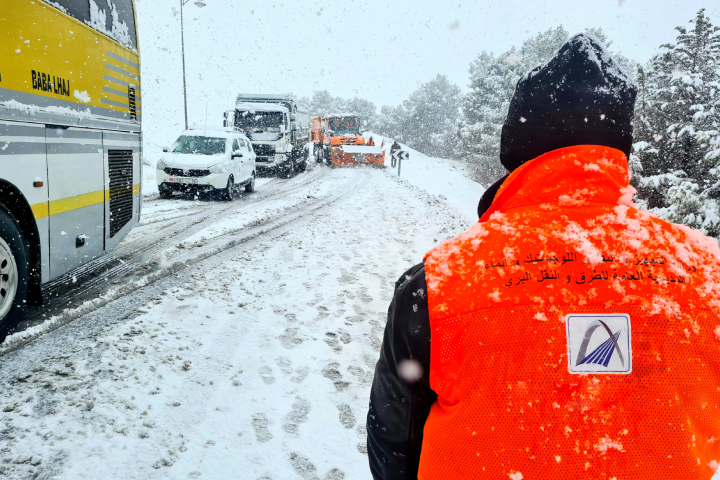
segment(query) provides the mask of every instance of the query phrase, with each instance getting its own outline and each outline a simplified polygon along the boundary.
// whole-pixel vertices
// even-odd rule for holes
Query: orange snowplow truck
[[[355,114],[336,114],[311,118],[311,141],[314,145],[315,161],[319,163],[325,162],[330,166],[338,166],[362,164],[384,165],[384,153],[380,147],[366,145],[365,140],[360,131],[360,117]]]

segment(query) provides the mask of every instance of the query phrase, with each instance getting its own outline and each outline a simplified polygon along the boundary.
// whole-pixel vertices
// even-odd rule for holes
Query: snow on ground
[[[402,150],[410,152],[410,159],[402,162],[400,173],[401,178],[431,194],[436,195],[445,200],[466,217],[468,221],[477,221],[477,206],[480,198],[485,190],[483,186],[471,180],[465,169],[465,165],[459,161],[429,157],[406,146],[401,144]],[[390,169],[390,150],[393,140],[389,138],[370,133],[364,135],[368,140],[371,135],[378,147],[384,141],[386,153],[385,164]],[[397,175],[397,167],[392,170]]]
[[[154,165],[143,164],[142,195],[148,197],[153,196],[157,196],[159,193],[159,191],[156,179],[156,170]]]
[[[277,237],[235,254],[212,268],[187,275],[115,321],[97,322],[112,303],[0,359],[0,473],[12,478],[138,478],[369,479],[364,428],[369,392],[393,285],[398,276],[435,244],[466,229],[471,223],[441,198],[418,187],[427,178],[423,172],[416,175],[417,184],[397,177],[393,170],[361,169],[370,182],[330,211]],[[193,237],[195,241],[207,240],[253,222],[257,214],[236,212]],[[304,192],[305,197],[322,194],[334,184],[354,178],[360,169],[334,169]],[[277,214],[302,202],[302,195],[293,193],[262,207]],[[148,213],[158,213],[167,206],[159,201],[148,207]],[[460,175],[444,170],[443,177]]]

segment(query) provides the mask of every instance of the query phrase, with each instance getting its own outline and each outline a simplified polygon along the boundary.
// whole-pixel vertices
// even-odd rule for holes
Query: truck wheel
[[[6,336],[12,333],[20,321],[27,295],[29,280],[29,267],[24,243],[23,236],[14,218],[0,208],[0,343],[4,340]]]
[[[159,193],[160,198],[163,199],[168,199],[172,198],[173,194],[172,190],[160,190]]]
[[[290,160],[286,168],[286,178],[291,178],[294,176],[295,172],[295,164],[294,160]]]
[[[255,185],[256,175],[254,171],[252,174],[251,180],[246,184],[245,189],[246,192],[251,193],[255,191]]]
[[[301,172],[305,172],[307,169],[307,165],[309,157],[309,153],[308,149],[304,149],[303,153],[301,157],[302,162],[298,167],[298,171]]]

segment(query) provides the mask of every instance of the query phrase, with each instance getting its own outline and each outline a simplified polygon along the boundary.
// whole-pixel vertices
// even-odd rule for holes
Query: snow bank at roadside
[[[402,150],[410,152],[410,159],[402,162],[402,166],[400,174],[401,178],[433,195],[439,196],[445,200],[460,213],[473,222],[477,220],[477,207],[479,200],[486,188],[470,179],[461,162],[453,160],[429,157],[406,146],[401,143]],[[365,138],[373,137],[376,146],[380,146],[384,142],[383,148],[386,152],[385,165],[391,169],[390,146],[394,143],[392,139],[366,132]],[[394,171],[397,175],[397,167]]]
[[[152,166],[145,164],[143,166],[143,175],[142,194],[144,197],[148,197],[157,196],[159,193],[156,177],[156,169],[154,165]]]

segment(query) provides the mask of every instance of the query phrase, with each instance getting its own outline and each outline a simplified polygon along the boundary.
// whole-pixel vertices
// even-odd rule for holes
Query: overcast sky
[[[328,2],[297,0],[204,0],[208,6],[199,9],[192,0],[184,8],[188,89],[191,123],[203,121],[207,104],[211,124],[217,125],[224,110],[232,108],[235,95],[240,92],[277,93],[292,92],[299,96],[310,96],[313,90],[329,90],[333,95],[346,97],[359,96],[373,101],[377,106],[398,104],[421,83],[441,73],[467,91],[469,63],[483,50],[499,53],[544,30],[561,25],[572,34],[590,27],[602,27],[613,43],[611,48],[642,62],[646,61],[662,43],[672,42],[676,34],[674,27],[687,24],[703,6],[715,25],[720,25],[720,0],[504,0],[500,1],[360,0],[339,0]],[[180,52],[179,0],[137,0],[143,68],[144,123],[162,118],[175,127],[179,126],[178,113],[182,114],[182,68]]]

